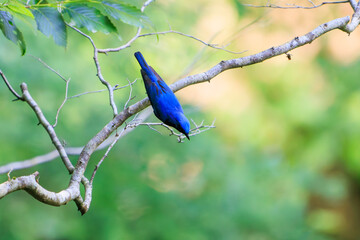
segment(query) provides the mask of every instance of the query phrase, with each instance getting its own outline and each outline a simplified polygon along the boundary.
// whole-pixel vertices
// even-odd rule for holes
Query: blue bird
[[[173,127],[186,136],[190,140],[188,135],[190,130],[190,123],[184,114],[181,106],[179,102],[173,92],[163,80],[151,66],[149,66],[140,52],[137,52],[134,54],[141,67],[141,73],[144,83],[148,97],[153,108],[154,113],[157,118],[167,125]]]

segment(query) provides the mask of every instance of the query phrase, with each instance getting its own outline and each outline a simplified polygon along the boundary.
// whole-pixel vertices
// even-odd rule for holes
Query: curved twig
[[[47,190],[42,187],[35,178],[39,175],[38,171],[32,174],[27,176],[22,176],[17,178],[11,179],[1,184],[0,185],[0,199],[6,195],[12,192],[19,190],[25,190],[35,198],[42,202],[50,205],[57,206],[63,205],[70,201],[74,199],[72,195],[79,195],[79,190],[72,188],[67,189],[59,192],[60,193],[55,193]]]
[[[350,34],[352,32],[356,29],[360,22],[360,1],[356,4],[355,11],[352,17],[351,22],[342,28],[342,30]]]
[[[68,90],[70,81],[70,77],[67,81],[66,79],[65,95],[64,99],[58,109],[55,117],[55,122],[52,126],[55,128],[57,124],[59,115],[61,110],[65,104],[68,98]]]
[[[4,81],[6,85],[10,91],[16,98],[15,100],[24,100],[13,88],[2,71],[0,69],[0,75]]]
[[[268,8],[287,9],[311,9],[318,8],[325,5],[349,3],[349,0],[345,0],[343,1],[335,1],[321,2],[321,3],[317,5],[315,4],[311,1],[310,2],[312,6],[308,7],[297,5],[293,4],[288,6],[282,6],[274,4],[268,3],[270,4],[262,5],[245,4],[241,4],[248,7],[259,8]],[[351,1],[350,2],[351,4]]]
[[[98,93],[103,92],[108,90],[106,89],[100,89],[102,90],[98,90],[85,92],[71,96],[66,99],[69,99],[76,98],[80,97],[84,95],[96,93]],[[114,91],[122,89],[135,84],[138,79],[135,79],[134,81],[129,84],[127,84],[123,86],[121,86],[115,85],[113,89]]]
[[[225,49],[225,47],[223,46],[219,46],[216,44],[211,44],[204,41],[191,35],[183,33],[178,31],[172,30],[170,30],[166,31],[158,32],[142,34],[137,37],[143,37],[157,35],[162,35],[170,33],[172,33],[187,37],[197,41],[209,47],[220,50],[230,53],[235,54],[241,54],[247,51],[247,50],[242,51],[240,52],[236,52]]]

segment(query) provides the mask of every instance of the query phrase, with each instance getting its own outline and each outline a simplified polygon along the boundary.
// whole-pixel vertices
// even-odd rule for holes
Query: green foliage
[[[26,50],[25,42],[21,32],[14,23],[13,16],[24,22],[30,23],[35,19],[38,30],[46,36],[51,36],[56,44],[66,47],[67,43],[67,37],[66,24],[74,25],[79,28],[84,28],[91,32],[95,32],[99,31],[106,34],[118,32],[117,23],[121,22],[131,26],[143,27],[151,21],[136,7],[127,3],[123,3],[118,1],[65,1],[31,1],[32,4],[28,5],[19,0],[13,0],[0,3],[0,27],[5,37],[19,46],[23,55]]]
[[[20,2],[15,1],[11,1],[7,3],[6,8],[12,13],[23,15],[27,16],[31,18],[34,18],[31,12],[28,8],[24,7],[26,6]]]
[[[64,12],[68,13],[70,19],[74,21],[76,26],[85,28],[90,31],[100,31],[106,33],[114,32],[116,29],[114,25],[110,21],[108,17],[101,14],[99,10],[93,7],[88,6],[85,4],[66,4]]]
[[[4,11],[0,11],[0,27],[5,37],[10,40],[16,44],[18,44],[21,50],[23,56],[25,54],[26,48],[25,42],[22,34],[16,26],[10,13]]]
[[[66,46],[66,39],[67,35],[66,28],[64,21],[61,15],[56,9],[49,7],[42,7],[40,8],[31,10],[35,18],[37,26],[37,29],[42,32],[45,36],[52,36],[56,44],[60,45],[61,46]]]
[[[103,1],[103,5],[102,6],[107,14],[113,18],[117,20],[119,20],[127,24],[136,26],[140,27],[144,27],[144,23],[149,23],[149,19],[144,15],[142,13],[139,9],[133,6],[125,4],[122,4],[117,2]]]
[[[241,3],[239,2],[242,0],[232,0],[234,5],[235,5],[237,12],[239,16],[240,17],[241,17],[246,13],[246,9],[244,5]]]

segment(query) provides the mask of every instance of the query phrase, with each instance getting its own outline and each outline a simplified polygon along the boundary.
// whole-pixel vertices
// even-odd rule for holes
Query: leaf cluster
[[[16,0],[7,0],[0,3],[0,28],[4,36],[19,46],[22,54],[26,53],[26,44],[22,33],[15,23],[14,18],[18,19],[27,23],[35,21],[38,30],[46,36],[51,36],[56,44],[66,47],[67,43],[67,25],[73,26],[86,29],[91,32],[118,33],[119,22],[137,27],[143,27],[150,24],[150,20],[138,7],[115,0],[108,0],[104,1],[98,0],[87,0],[83,1],[75,0],[56,1],[46,0],[30,0],[26,1]]]

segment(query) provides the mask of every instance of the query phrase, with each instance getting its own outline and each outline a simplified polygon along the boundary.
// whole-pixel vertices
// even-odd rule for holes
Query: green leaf
[[[0,28],[3,32],[4,36],[16,44],[18,44],[20,48],[22,55],[24,55],[26,51],[26,45],[22,34],[15,24],[12,15],[9,13],[4,11],[0,11]]]
[[[24,15],[29,17],[34,18],[34,17],[29,9],[25,7],[26,6],[16,1],[10,1],[6,6],[9,10],[10,11],[14,13]]]
[[[56,8],[46,7],[39,7],[41,8],[31,10],[35,18],[37,25],[38,30],[42,32],[44,35],[48,36],[52,36],[56,44],[60,45],[61,46],[66,46],[66,40],[67,36],[66,27],[65,23],[61,15],[57,10]]]
[[[106,13],[110,16],[117,20],[119,20],[127,24],[139,27],[144,27],[144,23],[145,23],[149,24],[150,22],[149,18],[138,9],[137,7],[122,3],[117,2],[103,1],[103,5],[102,5]]]
[[[115,26],[111,22],[108,17],[103,15],[98,9],[89,6],[85,4],[66,4],[64,11],[70,16],[71,20],[75,22],[76,26],[80,27],[84,27],[93,32],[100,31],[106,33],[115,32],[116,30]]]
[[[244,14],[245,16],[246,10],[245,6],[241,3],[240,4],[240,0],[233,0],[234,3],[236,7],[238,14],[239,17],[242,17]]]

